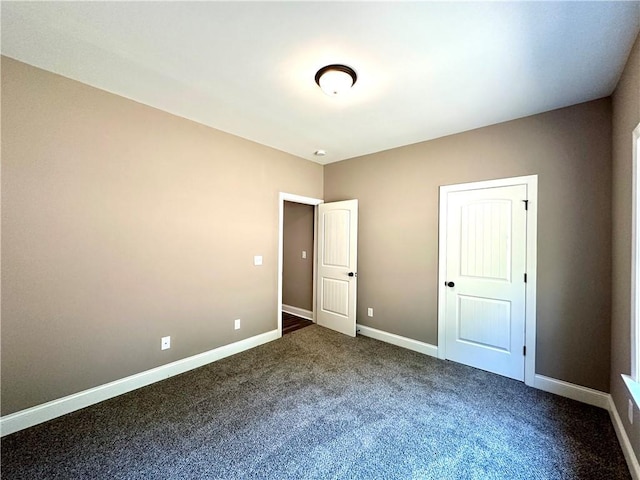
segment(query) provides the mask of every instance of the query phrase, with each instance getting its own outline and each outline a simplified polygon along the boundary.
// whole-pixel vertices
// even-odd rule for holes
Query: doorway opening
[[[314,232],[315,206],[306,204],[285,201],[283,215],[283,246],[282,319],[283,323],[282,330],[282,335],[313,324],[313,277],[315,273],[313,264],[314,252]]]
[[[315,322],[316,298],[317,239],[316,240],[317,222],[316,206],[324,202],[323,200],[281,192],[279,198],[279,239],[278,262],[278,290],[277,323],[280,336]]]

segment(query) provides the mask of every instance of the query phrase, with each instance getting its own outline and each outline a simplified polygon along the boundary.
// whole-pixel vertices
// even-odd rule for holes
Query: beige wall
[[[290,202],[284,202],[283,253],[283,304],[304,309],[309,311],[313,310],[312,300],[313,296],[313,262],[314,240],[314,206]],[[306,251],[306,258],[302,258],[302,251]]]
[[[620,81],[613,96],[613,248],[612,316],[611,331],[612,338],[611,391],[616,406],[637,455],[640,459],[640,412],[636,407],[634,411],[635,422],[632,428],[627,419],[627,404],[629,396],[620,375],[630,373],[630,314],[631,241],[632,173],[632,132],[640,122],[640,36],[636,41]]]
[[[3,415],[276,328],[277,230],[278,191],[323,198],[323,170],[320,166],[5,58],[2,61],[2,410]],[[611,386],[619,411],[626,412],[626,397],[618,373],[628,371],[628,288],[630,212],[630,132],[639,120],[638,43],[614,97],[613,260],[613,337],[610,344],[611,223],[611,103],[606,99],[326,166],[324,170],[324,200],[360,199],[360,218],[358,322],[425,342],[437,344],[437,210],[439,185],[539,173],[538,373],[608,392],[610,348],[613,344]],[[159,339],[171,334],[172,349],[159,351]],[[253,267],[252,256],[264,254],[264,267]],[[242,330],[233,331],[234,318],[242,318]],[[375,318],[366,318],[366,307],[375,307]]]
[[[537,341],[537,373],[604,391],[609,389],[610,332],[611,202],[611,106],[608,98],[439,139],[332,164],[325,167],[325,202],[354,198],[359,199],[358,322],[374,328],[437,345],[438,201],[438,186],[443,185],[531,174],[539,174]],[[366,307],[374,307],[375,317],[366,317]]]
[[[321,166],[186,120],[3,57],[2,62],[2,409],[4,415],[277,328],[277,256],[279,191],[321,198],[323,177]],[[160,351],[160,337],[171,335],[172,349]],[[253,255],[264,255],[264,266],[253,267]],[[242,318],[242,329],[234,332],[233,319]]]

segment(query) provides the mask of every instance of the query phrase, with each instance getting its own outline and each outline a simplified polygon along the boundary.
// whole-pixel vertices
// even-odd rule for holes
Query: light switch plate
[[[263,257],[259,255],[255,255],[257,256],[254,256],[254,264],[255,266],[259,266],[263,264]]]
[[[374,316],[373,312],[373,308],[369,308],[368,307],[367,312],[368,317],[372,317]]]
[[[307,257],[307,253],[306,251],[302,251],[302,259],[306,259]]]

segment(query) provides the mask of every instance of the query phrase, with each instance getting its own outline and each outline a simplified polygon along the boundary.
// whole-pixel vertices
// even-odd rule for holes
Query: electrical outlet
[[[161,350],[165,350],[170,348],[171,336],[161,337]]]
[[[307,253],[306,251],[302,251],[302,259],[306,259],[307,257]]]
[[[633,403],[631,399],[628,399],[628,417],[630,424],[633,424]]]
[[[241,325],[241,321],[240,319],[236,319],[234,323],[234,328],[235,330],[239,330]]]
[[[258,255],[254,256],[254,264],[255,266],[259,266],[263,265],[263,258],[261,255]]]
[[[374,317],[373,308],[369,308],[368,307],[367,312],[368,317],[373,317],[373,315]]]

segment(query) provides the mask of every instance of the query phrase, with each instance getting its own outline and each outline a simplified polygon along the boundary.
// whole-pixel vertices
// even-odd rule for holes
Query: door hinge
[[[526,346],[523,346],[523,356],[526,356]]]
[[[524,273],[524,282],[527,283],[527,273]]]
[[[528,210],[528,206],[529,200],[523,200],[525,206],[525,210]]]

